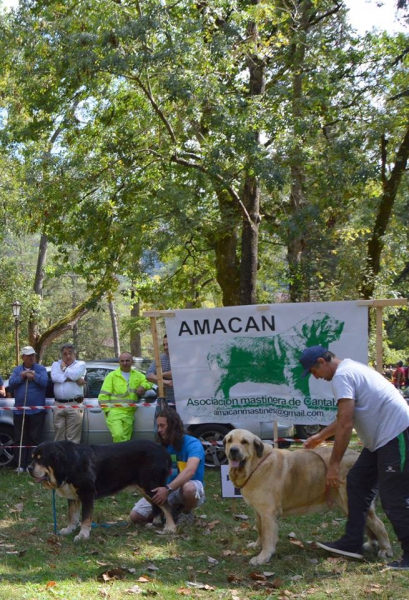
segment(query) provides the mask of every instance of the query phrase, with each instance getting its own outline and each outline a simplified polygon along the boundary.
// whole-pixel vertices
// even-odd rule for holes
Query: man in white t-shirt
[[[397,389],[380,374],[366,365],[350,359],[341,360],[325,348],[316,346],[304,349],[300,359],[306,377],[311,374],[317,379],[331,381],[333,393],[338,406],[337,420],[305,442],[306,449],[313,449],[331,436],[335,436],[334,445],[327,472],[327,486],[340,487],[340,463],[349,443],[354,428],[365,447],[347,477],[348,507],[349,512],[345,535],[337,541],[317,544],[331,553],[363,559],[363,541],[367,512],[378,490],[383,508],[394,529],[403,550],[402,559],[388,563],[388,568],[399,570],[409,570],[409,407]]]

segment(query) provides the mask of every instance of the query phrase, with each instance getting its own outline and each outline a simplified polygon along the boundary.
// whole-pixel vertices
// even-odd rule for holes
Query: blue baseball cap
[[[310,372],[310,368],[317,362],[318,358],[321,358],[328,350],[321,346],[314,346],[304,349],[299,360],[301,364],[304,368],[303,377],[306,377]]]

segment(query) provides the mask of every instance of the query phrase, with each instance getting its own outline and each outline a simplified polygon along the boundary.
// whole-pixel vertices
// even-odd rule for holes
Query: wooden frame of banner
[[[383,363],[383,351],[382,347],[383,339],[383,307],[392,306],[407,306],[408,302],[408,298],[397,298],[399,299],[359,300],[357,302],[359,306],[366,306],[369,308],[375,308],[376,312],[376,368],[378,372],[382,373]],[[151,327],[154,349],[155,364],[157,372],[159,393],[160,397],[164,398],[164,391],[163,378],[160,357],[160,353],[157,330],[156,317],[175,317],[175,313],[171,311],[161,310],[156,311],[148,311],[143,313],[142,317],[149,317],[151,320]],[[275,447],[278,441],[278,421],[273,421],[273,438]],[[255,310],[268,310],[270,305],[258,305]]]
[[[159,317],[175,317],[175,313],[170,311],[164,311],[159,310],[157,311],[149,311],[142,313],[142,317],[149,317],[151,322],[151,331],[153,343],[154,351],[154,356],[156,369],[156,373],[158,381],[159,398],[161,399],[165,398],[162,367],[160,357],[160,351],[157,328],[157,323],[156,319]]]
[[[408,304],[408,298],[397,298],[399,299],[359,300],[357,302],[359,306],[367,306],[370,308],[375,308],[376,312],[376,370],[380,373],[382,373],[383,367],[383,350],[382,346],[383,342],[383,315],[382,313],[383,307],[390,306],[404,306]]]

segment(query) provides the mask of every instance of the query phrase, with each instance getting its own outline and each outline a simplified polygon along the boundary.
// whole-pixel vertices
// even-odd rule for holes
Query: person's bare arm
[[[308,438],[304,443],[304,449],[314,449],[330,437],[334,436],[337,424],[337,420],[336,420],[316,434]]]
[[[355,401],[352,399],[343,398],[343,399],[338,400],[338,412],[336,425],[334,445],[327,471],[327,485],[335,487],[338,487],[342,481],[340,477],[340,468],[341,462],[350,440],[353,428],[353,420],[355,405]]]
[[[187,460],[186,466],[177,476],[177,477],[170,482],[171,490],[176,490],[180,488],[193,477],[199,465],[200,459],[196,457],[192,457]],[[160,487],[152,490],[156,494],[152,497],[152,501],[159,505],[163,504],[166,502],[168,494],[168,489],[165,487]]]

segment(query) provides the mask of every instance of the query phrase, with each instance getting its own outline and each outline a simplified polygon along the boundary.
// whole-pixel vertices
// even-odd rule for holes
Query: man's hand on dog
[[[327,487],[333,487],[338,488],[345,482],[341,479],[340,472],[340,465],[334,464],[330,464],[327,469],[326,482]]]
[[[318,433],[306,439],[304,443],[304,448],[307,449],[313,449],[320,445],[322,442],[320,435]]]
[[[168,488],[164,487],[160,487],[152,489],[152,492],[155,492],[155,494],[152,498],[152,501],[156,504],[160,506],[166,503],[168,496]]]

